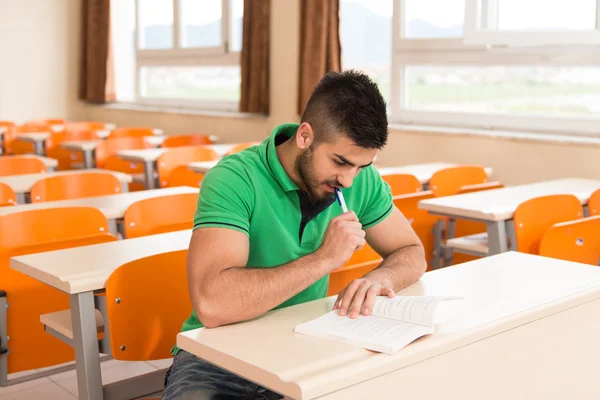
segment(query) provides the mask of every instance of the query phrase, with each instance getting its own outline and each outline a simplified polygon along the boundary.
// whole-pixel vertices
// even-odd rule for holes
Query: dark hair
[[[343,72],[328,72],[318,83],[308,101],[300,122],[308,122],[312,127],[315,133],[317,143],[328,139],[332,133],[341,133],[347,135],[358,147],[382,149],[387,142],[388,126],[386,104],[377,86],[366,74],[353,70],[347,70]]]

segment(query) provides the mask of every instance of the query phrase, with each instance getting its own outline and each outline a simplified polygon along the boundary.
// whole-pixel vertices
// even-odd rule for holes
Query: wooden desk
[[[185,230],[120,241],[15,257],[10,260],[10,267],[71,295],[71,316],[73,331],[73,345],[75,352],[79,400],[96,400],[103,399],[103,391],[95,317],[94,290],[103,290],[107,280],[113,271],[123,264],[145,257],[161,253],[188,249],[192,230]],[[120,382],[105,386],[104,390],[111,386],[119,388]],[[164,372],[158,372],[164,376]],[[158,189],[165,191],[169,189]]]
[[[156,162],[161,155],[171,149],[177,149],[175,148],[155,148],[157,149],[123,150],[118,152],[118,156],[126,161],[143,163],[144,167],[144,183],[146,188],[150,189],[158,187],[157,176],[157,167]],[[218,153],[221,157],[225,156],[236,144],[214,144],[212,145],[206,145],[202,146],[213,150]]]
[[[447,168],[459,166],[459,164],[438,162],[439,163],[430,163],[409,165],[393,167],[379,167],[377,168],[381,175],[392,174],[410,174],[415,176],[424,186],[428,185],[429,181],[434,173],[440,170]],[[493,171],[491,168],[484,168],[489,177]]]
[[[26,202],[26,198],[34,184],[40,180],[48,177],[74,174],[81,173],[81,170],[70,170],[64,171],[46,173],[15,175],[3,177],[0,177],[0,182],[7,184],[14,190],[18,197],[17,202],[22,204]],[[132,176],[128,174],[113,171],[98,169],[92,169],[85,172],[95,173],[106,172],[110,173],[116,177],[121,181],[123,193],[128,191],[128,185],[132,180]]]
[[[467,219],[486,223],[488,236],[488,254],[492,255],[507,251],[508,247],[506,238],[507,234],[511,237],[511,249],[515,250],[516,243],[512,218],[514,212],[521,203],[534,197],[556,194],[573,194],[580,200],[582,204],[586,205],[591,193],[600,187],[600,180],[583,179],[571,178],[521,185],[486,191],[476,192],[467,194],[424,200],[419,203],[419,207],[428,211],[433,214],[444,216],[455,219]]]
[[[41,156],[45,155],[45,145],[47,140],[50,136],[50,132],[36,132],[34,133],[24,133],[18,134],[15,138],[16,141],[21,141],[30,143],[34,143],[35,154]]]
[[[110,231],[116,234],[117,230],[116,221],[123,218],[124,213],[131,204],[144,199],[183,193],[198,193],[198,189],[185,186],[183,187],[178,187],[139,191],[103,196],[67,200],[43,202],[19,205],[7,207],[0,207],[0,215],[29,210],[46,208],[80,206],[85,206],[97,208],[104,214],[109,221],[110,225]]]
[[[597,344],[600,327],[597,317],[600,312],[600,268],[513,252],[502,254],[427,273],[420,281],[398,294],[403,295],[461,295],[468,300],[440,305],[435,334],[421,338],[393,355],[381,354],[343,343],[294,333],[294,326],[330,312],[335,297],[274,311],[252,321],[213,329],[200,329],[178,334],[177,345],[209,362],[293,399],[366,399],[371,398],[446,399],[594,399],[600,396],[597,374],[600,363],[600,348]],[[462,309],[457,319],[448,319],[448,315]]]
[[[200,173],[205,174],[219,162],[216,160],[214,161],[207,161],[193,162],[188,165],[189,169],[197,173]]]

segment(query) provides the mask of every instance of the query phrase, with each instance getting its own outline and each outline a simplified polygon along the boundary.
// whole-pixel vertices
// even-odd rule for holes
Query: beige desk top
[[[80,173],[92,173],[107,172],[112,174],[116,177],[123,183],[130,183],[133,179],[131,175],[114,171],[98,169],[89,169],[87,170],[71,170],[34,174],[15,175],[3,177],[0,177],[0,182],[8,184],[17,193],[29,193],[34,184],[41,179],[53,176],[77,174]]]
[[[60,146],[68,150],[73,151],[93,151],[103,140],[84,140],[78,141],[80,140],[71,141],[67,140],[60,143]]]
[[[19,140],[24,141],[35,143],[36,142],[41,142],[45,141],[49,138],[50,134],[49,132],[33,132],[29,133],[22,133],[18,134],[15,138],[15,140]]]
[[[11,267],[53,287],[71,294],[102,289],[111,273],[122,264],[145,257],[166,252],[188,249],[192,230],[178,231],[106,243],[16,257],[11,258],[10,263]]]
[[[460,164],[438,162],[440,163],[430,163],[409,165],[393,167],[377,167],[381,175],[390,174],[410,174],[415,176],[423,184],[427,184],[435,172],[446,168],[458,166]],[[493,172],[491,168],[484,168],[489,177]]]
[[[294,333],[293,329],[297,324],[311,320],[331,310],[334,297],[275,311],[251,321],[213,329],[201,329],[178,334],[177,345],[210,362],[294,399],[313,399],[386,374],[493,336],[575,305],[600,297],[600,269],[596,267],[513,252],[508,252],[459,265],[426,273],[420,281],[398,294],[405,295],[457,295],[466,297],[466,301],[441,303],[436,316],[436,333],[418,340],[393,355],[372,352],[348,344]]]
[[[154,162],[165,152],[169,150],[168,148],[158,148],[156,149],[128,150],[119,151],[118,154],[119,157],[125,160],[135,162]],[[227,154],[236,144],[214,144],[212,145],[208,145],[202,146],[211,149],[218,153],[221,157]]]
[[[579,198],[582,204],[586,204],[592,192],[600,187],[600,180],[570,178],[508,187],[491,191],[484,191],[420,201],[419,207],[431,212],[460,217],[473,218],[486,221],[499,221],[511,219],[515,210],[520,203],[535,197],[556,194],[572,194]]]
[[[67,200],[42,202],[5,207],[0,207],[0,215],[10,214],[16,212],[37,209],[59,207],[82,206],[87,206],[97,208],[110,220],[122,218],[126,210],[131,204],[144,199],[175,194],[188,193],[198,193],[198,189],[190,187],[175,187],[149,190],[122,193],[111,195]]]
[[[6,158],[11,157],[17,157],[21,158],[25,157],[30,158],[36,158],[42,161],[43,161],[47,168],[56,168],[58,165],[58,161],[55,159],[36,155],[32,154],[24,154],[22,155],[9,155],[5,156]]]
[[[199,162],[194,162],[189,164],[188,166],[192,171],[205,174],[206,173],[218,163],[218,161],[201,161]]]

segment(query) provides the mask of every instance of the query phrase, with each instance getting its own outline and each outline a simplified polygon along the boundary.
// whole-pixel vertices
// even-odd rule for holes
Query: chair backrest
[[[40,322],[40,315],[70,308],[68,295],[57,290],[9,267],[9,258],[15,256],[114,241],[115,237],[108,233],[108,221],[99,210],[88,207],[66,207],[62,208],[41,209],[18,212],[0,216],[0,289],[6,291],[10,306],[7,310],[7,332],[11,339],[7,345],[10,352],[7,359],[9,373],[46,367],[72,361],[74,356],[72,347],[57,340],[47,333]]]
[[[488,176],[483,167],[477,166],[464,165],[464,166],[449,167],[435,172],[430,179],[429,187],[436,197],[447,196],[458,194],[462,186],[486,183],[488,180]]]
[[[210,161],[220,159],[217,153],[211,149],[205,148],[201,146],[196,147],[189,147],[173,148],[166,151],[157,159],[157,167],[160,186],[165,188],[168,184],[168,179],[173,169],[179,166],[188,164],[195,161]]]
[[[421,241],[424,248],[426,259],[428,263],[428,270],[432,267],[431,261],[433,254],[434,240],[433,229],[438,217],[430,214],[425,210],[419,209],[418,202],[435,197],[431,191],[423,191],[421,192],[403,195],[393,197],[394,205],[400,210],[411,226]]]
[[[204,174],[195,172],[190,169],[187,165],[181,165],[174,168],[171,172],[167,180],[167,187],[187,186],[196,187],[200,187],[201,182],[204,177]]]
[[[112,174],[108,172],[85,172],[64,175],[51,176],[38,180],[32,187],[30,193],[32,203],[39,202],[80,198],[110,195],[123,192],[120,180]]]
[[[539,255],[554,258],[600,266],[600,215],[567,222],[555,224],[546,232],[541,241],[540,246]]]
[[[16,203],[16,194],[12,188],[8,185],[0,182],[0,206],[4,206],[15,205]]]
[[[83,164],[83,153],[79,151],[70,151],[60,146],[46,147],[46,153],[48,157],[56,159],[58,163],[57,168],[58,171],[72,169],[72,164],[77,163]],[[74,131],[66,131],[62,132],[62,137],[61,141],[82,140],[98,140],[97,131],[91,130],[76,130]]]
[[[80,121],[78,122],[68,122],[65,126],[65,130],[69,131],[92,130],[109,130],[114,128],[114,124],[101,122],[94,122]]]
[[[583,218],[583,211],[582,206],[578,198],[570,194],[559,194],[533,198],[522,203],[516,209],[513,217],[516,235],[517,250],[521,252],[533,254],[539,254],[539,247],[541,239],[549,228],[556,223],[571,221]]]
[[[147,127],[121,127],[112,130],[109,137],[111,138],[132,137],[140,137],[155,136],[157,131],[155,128]]]
[[[600,189],[599,189],[592,193],[592,194],[589,199],[588,203],[588,207],[589,213],[591,216],[600,215]]]
[[[246,142],[242,143],[239,143],[234,146],[228,153],[229,154],[234,154],[259,144],[259,142]]]
[[[170,357],[169,351],[177,334],[181,328],[181,322],[187,318],[192,309],[188,288],[186,270],[187,249],[147,257],[122,265],[113,272],[106,283],[107,311],[112,355],[116,360],[138,361],[164,359]]]
[[[406,194],[422,191],[422,185],[418,179],[414,175],[408,174],[385,174],[381,176],[385,182],[389,184],[391,190],[392,196],[396,196]]]
[[[5,150],[10,152],[10,148],[16,134],[16,124],[10,121],[0,121],[0,131],[4,131],[3,135],[4,139],[3,145]]]
[[[126,238],[132,238],[167,232],[192,228],[197,205],[198,197],[198,193],[186,193],[150,198],[138,201],[130,205],[125,212],[123,218],[125,233]]]
[[[193,134],[191,135],[181,135],[167,136],[161,145],[161,147],[167,148],[168,147],[197,146],[211,144],[213,143],[209,136]]]
[[[109,157],[117,154],[121,150],[135,150],[139,149],[152,148],[152,145],[145,141],[143,137],[119,137],[117,138],[108,138],[97,145],[95,152],[96,166],[99,168],[103,168],[106,161]]]
[[[32,157],[25,157],[15,156],[13,157],[0,157],[0,176],[18,175],[27,174],[42,173],[47,171],[46,165],[40,159]]]

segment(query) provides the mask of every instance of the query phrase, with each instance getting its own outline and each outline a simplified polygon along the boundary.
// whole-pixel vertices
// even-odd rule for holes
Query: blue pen
[[[349,211],[348,210],[343,195],[340,189],[336,187],[334,190],[336,197],[344,213]]]

